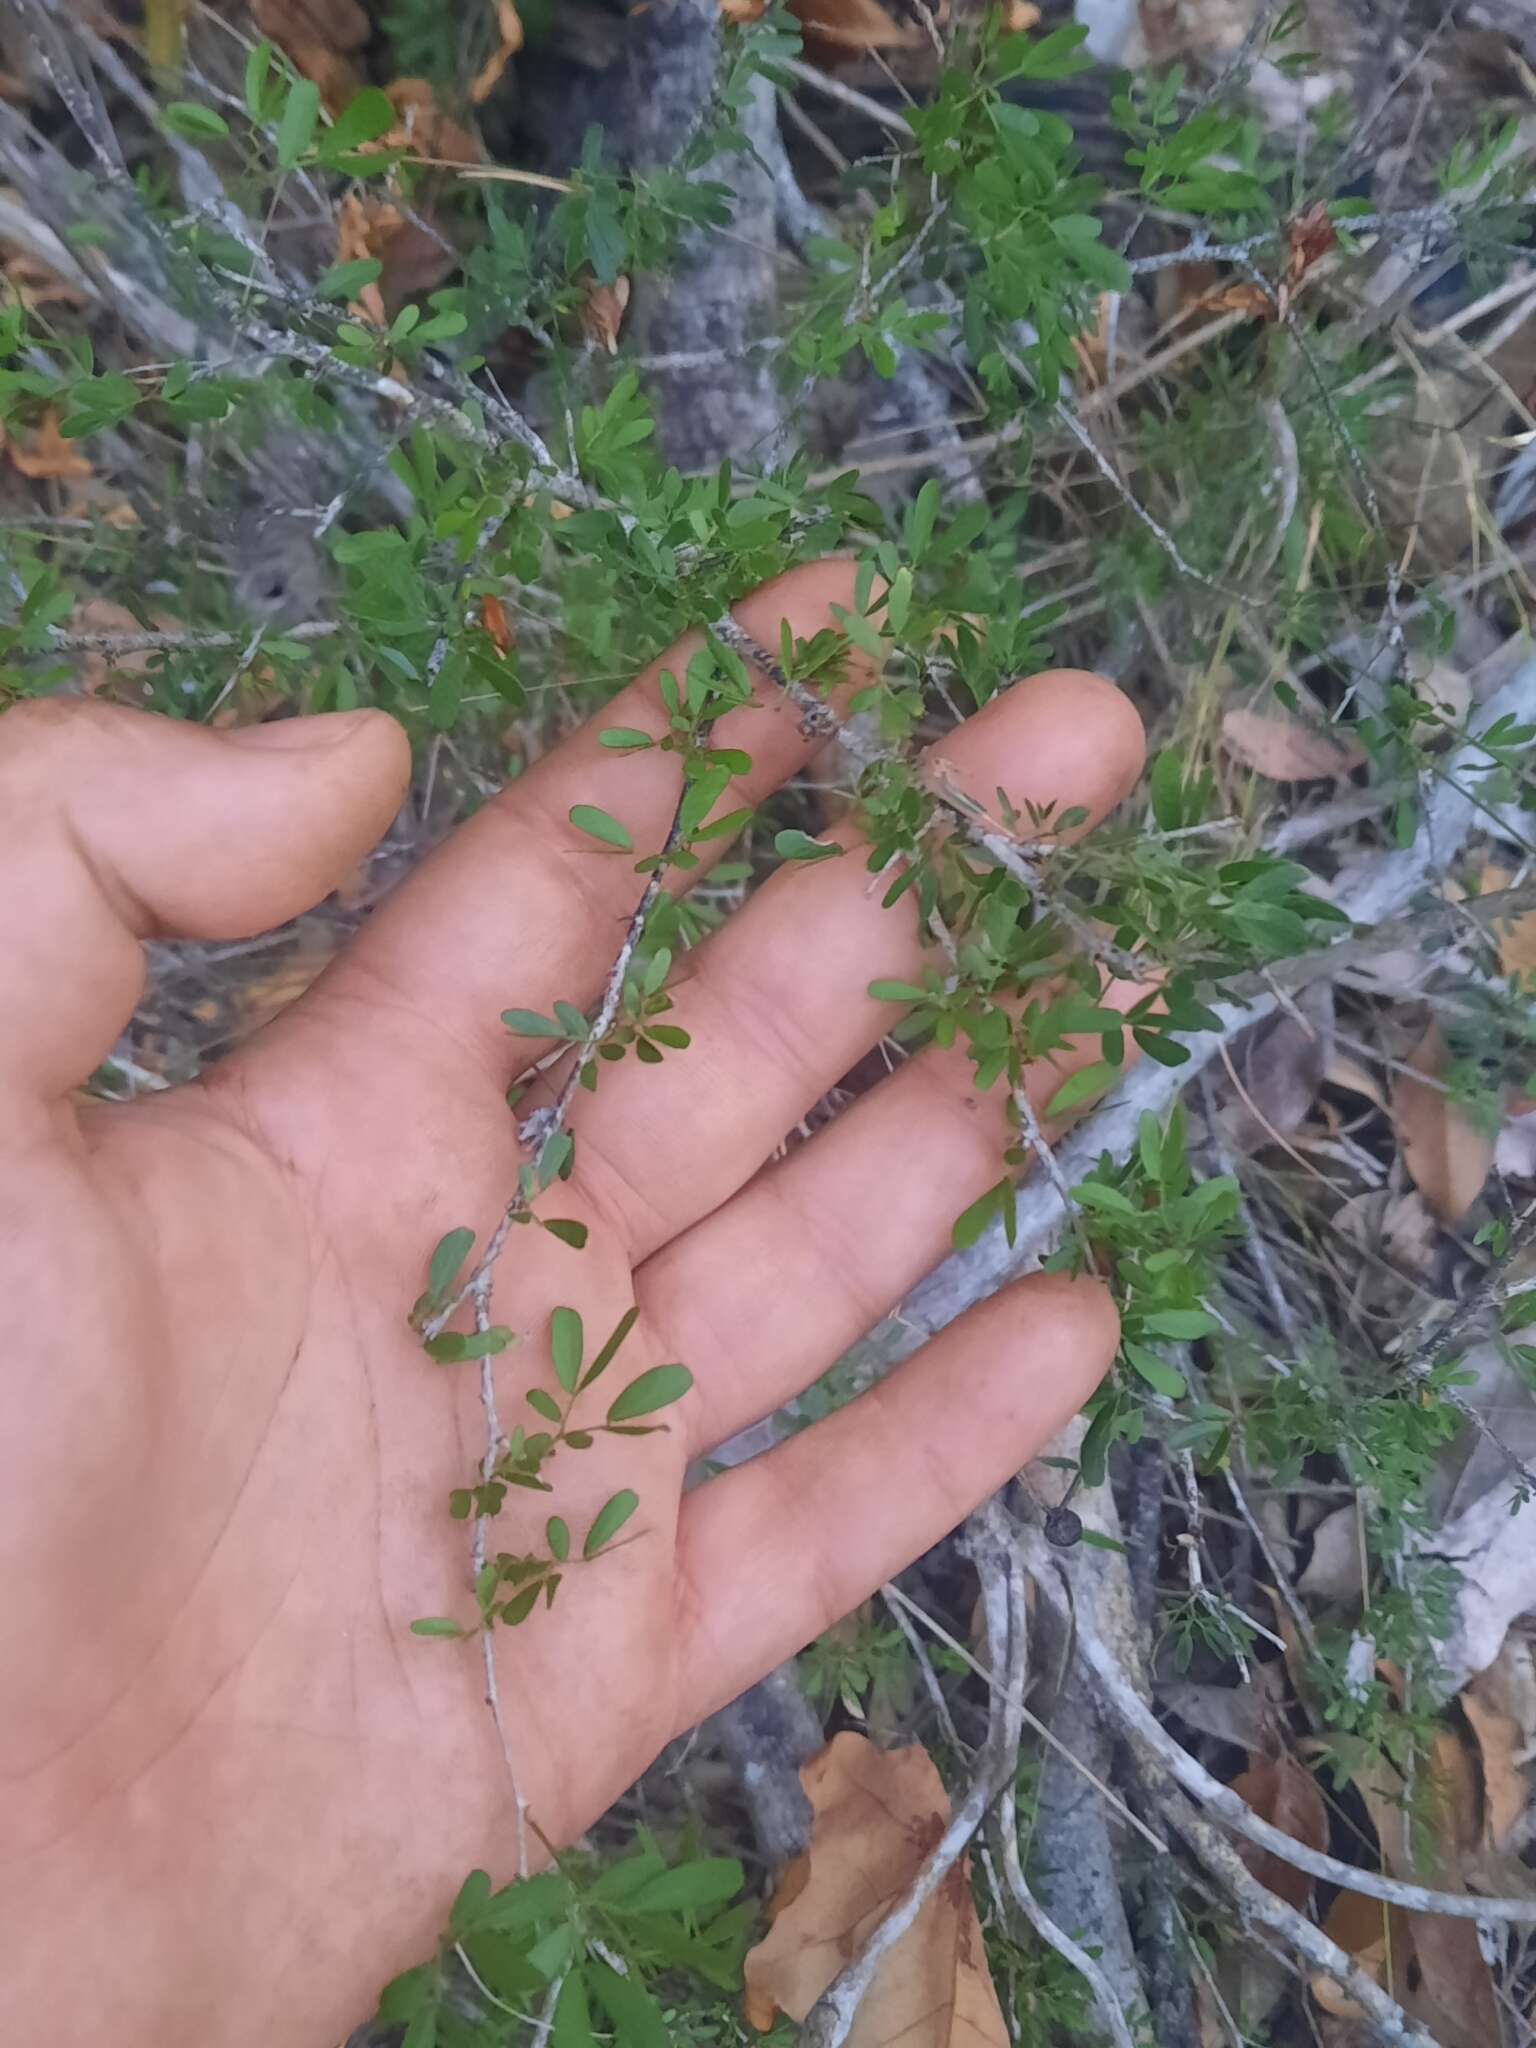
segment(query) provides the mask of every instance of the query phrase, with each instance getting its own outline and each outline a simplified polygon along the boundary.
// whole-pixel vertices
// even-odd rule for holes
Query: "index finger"
[[[602,729],[622,725],[662,738],[669,728],[658,685],[663,670],[681,678],[705,635],[693,631],[657,659],[600,714],[562,742],[457,831],[373,919],[328,979],[329,995],[377,997],[380,985],[464,1045],[505,1084],[512,1064],[500,1012],[511,1004],[546,1014],[557,998],[586,1009],[602,986],[643,886],[630,857],[605,849],[569,820],[573,805],[595,805],[626,826],[638,856],[659,850],[671,824],[683,783],[679,757],[656,749],[628,754],[601,745]],[[724,715],[715,728],[714,745],[745,751],[753,766],[730,784],[722,809],[756,805],[805,763],[821,740],[802,733],[800,715],[771,680],[749,666],[755,702]],[[832,608],[853,609],[857,569],[851,560],[831,559],[793,569],[734,604],[733,613],[758,645],[776,649],[785,623],[798,639],[835,626]],[[847,690],[865,680],[857,650],[849,649]]]

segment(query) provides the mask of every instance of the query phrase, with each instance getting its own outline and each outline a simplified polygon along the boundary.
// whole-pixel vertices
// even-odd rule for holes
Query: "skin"
[[[504,1091],[534,1049],[499,1026],[501,1008],[594,1001],[639,888],[631,861],[595,848],[566,821],[573,801],[612,808],[644,848],[661,842],[677,794],[671,758],[612,754],[589,726],[563,743],[437,852],[298,1005],[196,1085],[120,1109],[72,1093],[108,1052],[141,992],[146,935],[247,936],[321,900],[388,825],[408,782],[406,739],[382,713],[291,721],[230,737],[80,700],[23,705],[0,718],[0,1302],[6,1394],[0,1488],[0,2038],[72,2048],[332,2043],[369,2010],[381,1981],[427,1954],[466,1871],[514,1874],[513,1798],[474,1646],[412,1638],[414,1617],[466,1612],[467,1530],[446,1517],[446,1493],[475,1472],[484,1440],[475,1368],[431,1365],[404,1321],[436,1239],[462,1222],[489,1232],[520,1162]],[[656,1069],[626,1059],[577,1102],[578,1170],[550,1210],[591,1225],[581,1253],[532,1228],[515,1233],[497,1274],[493,1312],[519,1339],[496,1367],[504,1427],[548,1371],[548,1311],[577,1306],[594,1346],[634,1300],[643,1310],[622,1365],[688,1362],[698,1381],[664,1432],[558,1460],[558,1505],[577,1531],[619,1486],[641,1495],[629,1543],[568,1577],[555,1610],[498,1641],[508,1751],[534,1822],[553,1845],[571,1842],[674,1736],[745,1688],[936,1540],[1020,1466],[1084,1400],[1113,1357],[1117,1319],[1096,1281],[1035,1276],[971,1312],[883,1385],[766,1456],[682,1496],[685,1463],[804,1387],[942,1254],[953,1217],[997,1177],[1001,1103],[973,1095],[963,1057],[923,1053],[811,1142],[775,1160],[782,1136],[893,1021],[865,992],[872,976],[910,976],[923,959],[909,908],[883,913],[860,858],[787,869],[678,969],[675,1016],[694,1044]],[[978,793],[1107,810],[1134,785],[1143,751],[1135,714],[1102,678],[1059,671],[1020,684],[943,743],[946,762]],[[852,598],[852,568],[832,561],[791,573],[738,607],[760,644],[816,630]],[[765,680],[759,706],[731,714],[717,734],[756,764],[730,805],[760,800],[806,759],[807,744]],[[652,670],[599,723],[662,727]],[[513,1498],[492,1545],[533,1541],[548,1508]],[[1043,1104],[1076,1054],[1035,1077]]]

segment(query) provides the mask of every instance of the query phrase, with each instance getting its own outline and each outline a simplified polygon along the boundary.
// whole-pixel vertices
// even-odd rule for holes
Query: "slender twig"
[[[1226,997],[1212,1002],[1220,1028],[1184,1038],[1188,1059],[1176,1069],[1142,1061],[1057,1150],[1058,1165],[1069,1186],[1086,1177],[1103,1154],[1122,1161],[1136,1145],[1142,1115],[1165,1116],[1185,1087],[1228,1041],[1281,1006],[1280,981],[1296,986],[1331,975],[1373,941],[1345,938],[1282,965],[1285,971],[1233,978]],[[1525,662],[1476,712],[1467,738],[1447,759],[1445,777],[1435,786],[1410,846],[1364,857],[1346,867],[1330,889],[1332,901],[1352,922],[1373,932],[1406,911],[1430,876],[1464,842],[1476,818],[1476,802],[1456,781],[1479,771],[1483,756],[1478,736],[1504,716],[1529,717],[1536,706],[1536,661]],[[1019,1190],[1012,1241],[999,1224],[986,1228],[977,1244],[944,1260],[902,1306],[900,1317],[875,1341],[879,1370],[1016,1276],[1031,1269],[1062,1227],[1063,1209],[1056,1188],[1040,1175]]]
[[[1053,1554],[1038,1531],[1021,1528],[1020,1539],[1028,1568],[1044,1598],[1073,1626],[1076,1649],[1097,1682],[1097,1697],[1115,1719],[1202,1808],[1232,1830],[1294,1867],[1335,1886],[1415,1911],[1455,1918],[1536,1924],[1536,1899],[1495,1898],[1445,1892],[1356,1867],[1298,1841],[1257,1814],[1231,1787],[1220,1783],[1168,1733],[1144,1701],[1099,1632],[1094,1618],[1082,1604],[1072,1606]]]
[[[883,1959],[909,1929],[965,1851],[992,1803],[1017,1768],[1019,1710],[1022,1706],[1026,1636],[1020,1631],[1008,1633],[1006,1666],[992,1695],[987,1740],[979,1767],[933,1850],[926,1858],[903,1896],[874,1929],[859,1954],[835,1977],[813,2004],[798,2036],[800,2048],[842,2048]],[[1000,1542],[982,1510],[968,1526],[967,1537],[974,1555]]]
[[[1335,1982],[1362,2010],[1380,2038],[1404,2048],[1438,2048],[1434,2038],[1417,2027],[1398,2005],[1350,1954],[1255,1876],[1228,1841],[1164,1780],[1156,1780],[1158,1806],[1212,1875],[1237,1902],[1244,1920],[1267,1927],[1317,1971]]]
[[[895,1597],[896,1589],[888,1585],[882,1589],[882,1597],[892,1619],[906,1642],[945,1737],[958,1752],[963,1746],[947,1700],[923,1643],[900,1601]]]
[[[568,1971],[562,1970],[551,1983],[530,2037],[527,2048],[546,2048],[551,2035],[556,2011]]]
[[[218,651],[247,645],[249,631],[236,632],[169,629],[156,631],[88,632],[52,629],[49,635],[50,646],[64,652],[95,652],[110,656],[155,651]],[[307,642],[332,637],[345,630],[339,621],[312,621],[273,630],[273,636]]]
[[[1040,913],[1054,917],[1084,953],[1122,979],[1150,979],[1151,966],[1109,939],[1090,919],[1047,887],[1042,868],[1046,847],[1019,839],[956,784],[941,759],[917,765],[917,773],[941,810],[973,846],[1020,884]],[[787,674],[781,663],[728,614],[714,620],[708,630],[719,641],[761,671],[801,713],[801,731],[808,737],[838,737],[862,770],[877,765],[913,765],[902,751],[872,739],[856,725],[842,720],[822,696]]]
[[[668,857],[679,847],[682,831],[682,808],[687,792],[685,783],[655,866],[626,924],[624,936],[610,968],[599,1004],[585,1039],[566,1072],[553,1102],[532,1112],[519,1126],[519,1137],[537,1160],[563,1128],[581,1080],[612,1029],[621,1007],[626,978],[648,920],[666,885]],[[464,1282],[422,1327],[425,1337],[437,1336],[467,1299],[476,1300],[489,1293],[490,1277],[513,1229],[530,1210],[532,1198],[521,1185],[509,1199],[481,1257]],[[698,728],[699,742],[707,742],[709,725]]]
[[[1100,474],[1134,518],[1149,532],[1180,574],[1234,603],[1246,604],[1250,601],[1189,562],[1170,533],[1132,491],[1074,410],[1063,402],[1058,402],[1054,409],[1055,416],[1089,457]],[[1024,368],[1010,352],[1004,350],[1017,370]]]
[[[1169,1845],[1132,1810],[1112,1789],[1058,1737],[1049,1725],[1024,1706],[1023,1721],[1107,1802],[1132,1831],[1140,1834],[1154,1853],[1167,1855]],[[989,1687],[995,1690],[1000,1682],[984,1664],[936,1619],[892,1582],[882,1588],[883,1598],[901,1608],[921,1624]]]
[[[798,83],[846,106],[878,125],[901,137],[909,144],[914,140],[910,121],[898,110],[888,106],[848,85],[841,80],[797,58],[775,57],[775,68],[794,78]]]
[[[1005,1757],[1017,1759],[1023,1727],[1023,1682],[1025,1677],[1029,1626],[1025,1574],[996,1501],[972,1519],[983,1526],[984,1538],[969,1545],[980,1579],[988,1655],[994,1668],[1009,1672],[1011,1682],[993,1694],[993,1716],[1002,1719],[1001,1748]],[[1051,1918],[1028,1885],[1020,1855],[1014,1769],[1004,1777],[996,1814],[996,1828],[1005,1882],[1014,1902],[1039,1937],[1080,1974],[1090,1989],[1106,2029],[1116,2048],[1135,2048],[1134,2034],[1101,1965]]]

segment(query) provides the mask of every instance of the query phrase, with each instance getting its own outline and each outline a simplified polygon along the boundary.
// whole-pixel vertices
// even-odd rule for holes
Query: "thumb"
[[[143,991],[142,939],[149,935],[223,938],[249,936],[310,908],[331,890],[387,826],[409,780],[409,745],[395,721],[375,710],[296,719],[227,734],[75,698],[24,703],[0,716],[0,956],[6,963],[7,998],[0,1010],[0,1091],[57,1096],[84,1079],[109,1051]]]

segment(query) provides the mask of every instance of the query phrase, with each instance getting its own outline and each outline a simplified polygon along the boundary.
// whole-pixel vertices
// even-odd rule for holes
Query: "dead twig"
[[[1001,1721],[1000,1740],[1004,1756],[1017,1759],[1023,1729],[1023,1683],[1026,1673],[1029,1622],[1025,1574],[999,1504],[994,1499],[973,1518],[974,1536],[969,1547],[980,1579],[988,1655],[994,1669],[1017,1672],[1019,1683],[998,1689],[992,1696],[992,1714]],[[1013,1901],[1038,1936],[1082,1976],[1091,1991],[1108,2035],[1118,2048],[1135,2048],[1134,2037],[1120,2002],[1099,1962],[1053,1920],[1029,1887],[1020,1856],[1014,1768],[1005,1776],[996,1813],[996,1831],[1005,1884]]]
[[[1098,1632],[1094,1618],[1081,1607],[1073,1607],[1052,1552],[1037,1531],[1020,1531],[1029,1570],[1042,1594],[1061,1615],[1071,1617],[1077,1650],[1096,1680],[1100,1701],[1144,1752],[1205,1811],[1232,1830],[1296,1868],[1327,1883],[1418,1912],[1453,1918],[1536,1924],[1536,1899],[1495,1898],[1445,1892],[1352,1866],[1324,1852],[1312,1850],[1257,1814],[1239,1795],[1210,1775],[1162,1726]]]
[[[991,1805],[1016,1770],[1027,1651],[1027,1633],[1004,1626],[1002,1645],[993,1647],[994,1668],[998,1666],[997,1647],[1005,1651],[998,1681],[991,1696],[988,1735],[981,1763],[940,1838],[901,1899],[875,1929],[860,1952],[822,1992],[808,2014],[798,2037],[800,2048],[842,2048],[883,1958],[908,1930],[972,1840]],[[986,1507],[968,1524],[966,1541],[978,1563],[983,1554],[997,1560],[1003,1541]]]

